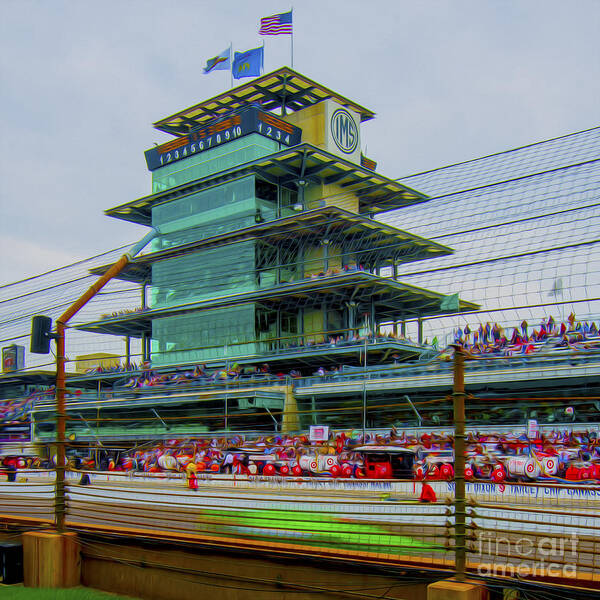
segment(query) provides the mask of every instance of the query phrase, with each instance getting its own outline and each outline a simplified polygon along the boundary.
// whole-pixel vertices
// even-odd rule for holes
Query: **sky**
[[[201,74],[206,61],[232,44],[240,52],[260,45],[259,18],[290,9],[290,4],[269,0],[216,2],[203,0],[102,0],[0,0],[0,119],[0,285],[23,279],[140,239],[147,229],[105,216],[102,211],[149,194],[152,186],[142,151],[170,138],[152,128],[152,122],[231,88],[228,73]],[[599,125],[600,77],[600,0],[433,0],[423,1],[305,0],[294,7],[294,69],[377,113],[376,118],[362,125],[363,152],[378,162],[378,172],[396,178]],[[265,72],[291,64],[289,35],[265,38]]]

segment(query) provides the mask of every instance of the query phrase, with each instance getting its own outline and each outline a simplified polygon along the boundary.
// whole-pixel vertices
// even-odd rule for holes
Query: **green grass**
[[[131,597],[120,596],[84,587],[79,587],[66,589],[26,588],[19,586],[0,585],[0,599],[13,600],[132,600]]]

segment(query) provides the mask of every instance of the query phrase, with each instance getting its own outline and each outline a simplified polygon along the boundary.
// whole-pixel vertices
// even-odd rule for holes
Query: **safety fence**
[[[217,475],[200,476],[192,489],[184,474],[158,476],[67,471],[66,484],[66,528],[77,531],[200,544],[207,546],[365,562],[372,564],[423,567],[452,571],[455,564],[455,509],[452,483],[430,482],[437,499],[427,504],[419,501],[422,483],[391,480],[348,481],[319,478],[277,478]],[[503,577],[593,587],[600,583],[600,486],[469,482],[467,489],[466,529],[467,572],[486,578]],[[54,474],[50,471],[19,471],[14,482],[0,481],[1,522],[39,528],[53,524],[56,505]]]

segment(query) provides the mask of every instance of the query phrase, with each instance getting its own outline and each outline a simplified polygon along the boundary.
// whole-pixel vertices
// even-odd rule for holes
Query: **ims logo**
[[[358,130],[355,122],[351,114],[346,109],[337,109],[332,113],[330,124],[332,136],[335,143],[340,150],[347,154],[351,154],[356,150],[358,142]]]

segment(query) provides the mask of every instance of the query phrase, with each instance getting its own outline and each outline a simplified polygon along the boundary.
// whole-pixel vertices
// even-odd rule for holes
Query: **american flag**
[[[292,11],[286,13],[278,14],[263,18],[261,17],[259,33],[261,35],[269,35],[292,34]]]

